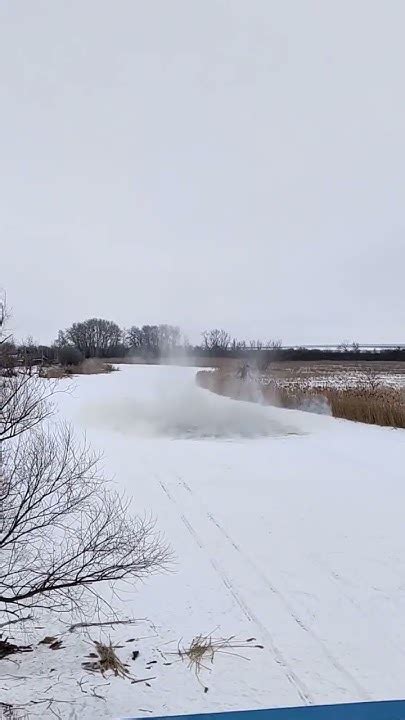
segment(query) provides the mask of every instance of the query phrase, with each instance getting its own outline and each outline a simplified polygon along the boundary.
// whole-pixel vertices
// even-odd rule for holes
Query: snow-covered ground
[[[259,379],[263,386],[275,381],[281,387],[293,388],[296,387],[302,390],[310,390],[317,389],[322,390],[333,389],[344,390],[358,388],[364,388],[368,389],[380,387],[384,388],[405,389],[405,372],[388,372],[378,371],[374,374],[368,374],[359,370],[358,371],[337,369],[332,372],[323,373],[319,371],[315,373],[300,366],[299,371],[287,373],[281,377],[269,375],[265,375]]]
[[[30,717],[51,717],[54,709],[64,718],[114,718],[405,697],[405,478],[404,474],[405,432],[351,423],[317,415],[233,401],[196,387],[192,368],[123,365],[116,374],[75,377],[70,393],[57,396],[61,415],[73,423],[79,435],[84,431],[95,449],[104,451],[103,470],[132,498],[135,511],[153,513],[175,554],[172,572],[152,577],[134,588],[123,587],[114,601],[123,616],[141,618],[137,625],[64,633],[62,650],[52,651],[41,644],[34,653],[18,656],[18,665],[2,660],[2,701],[22,703],[52,697],[61,703],[30,705]],[[208,692],[175,653],[200,633],[221,637],[233,635],[244,641],[252,637],[251,647],[218,655],[200,677]],[[136,678],[154,678],[138,684],[116,677],[105,679],[88,673],[81,667],[94,639],[109,639],[122,647],[117,652]],[[63,629],[62,624],[45,617],[19,631],[12,625],[8,636],[31,642]],[[133,662],[130,655],[136,648],[141,655]]]

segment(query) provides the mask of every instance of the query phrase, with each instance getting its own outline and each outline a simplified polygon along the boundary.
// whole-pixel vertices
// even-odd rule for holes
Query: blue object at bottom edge
[[[383,701],[314,706],[239,711],[168,716],[154,717],[150,720],[164,720],[168,717],[172,720],[224,720],[405,720],[405,700],[392,700],[390,701]]]

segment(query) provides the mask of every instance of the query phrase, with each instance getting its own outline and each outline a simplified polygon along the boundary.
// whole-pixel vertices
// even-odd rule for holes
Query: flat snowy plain
[[[99,719],[400,698],[405,697],[405,474],[405,432],[352,423],[328,417],[233,401],[196,387],[192,368],[125,365],[110,375],[82,376],[62,383],[70,391],[56,396],[60,416],[72,422],[79,437],[84,433],[95,450],[103,452],[102,471],[133,499],[133,511],[153,513],[175,556],[171,572],[150,577],[143,584],[122,587],[113,602],[124,617],[144,618],[137,625],[65,633],[62,649],[54,652],[41,644],[33,653],[19,656],[18,665],[2,660],[2,702],[21,703],[53,697],[56,701],[50,709],[45,702],[28,707],[29,717],[51,718],[55,709],[61,718]],[[256,638],[251,647],[233,651],[242,655],[218,654],[201,677],[206,693],[194,674],[174,653],[200,633],[217,637]],[[117,652],[136,678],[150,678],[149,685],[88,674],[80,665],[92,649],[90,638],[108,640],[122,646]],[[12,625],[8,636],[31,643],[66,629],[60,621],[44,617],[20,631]],[[137,648],[140,656],[133,662],[130,655]]]

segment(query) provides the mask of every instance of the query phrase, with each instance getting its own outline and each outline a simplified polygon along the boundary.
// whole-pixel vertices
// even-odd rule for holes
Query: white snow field
[[[103,451],[103,471],[132,498],[135,512],[152,512],[173,550],[176,559],[170,573],[153,576],[134,588],[124,586],[113,601],[125,617],[145,618],[136,625],[68,633],[63,636],[64,649],[52,652],[45,646],[19,658],[19,667],[1,660],[6,701],[19,702],[52,697],[57,701],[50,710],[46,703],[30,706],[30,717],[52,717],[52,708],[64,718],[111,718],[399,698],[405,697],[405,432],[346,422],[327,417],[239,402],[216,396],[194,385],[195,369],[187,368],[125,365],[110,375],[83,376],[73,379],[71,393],[58,395],[61,416],[72,422],[79,436],[84,432],[95,450]],[[185,646],[199,633],[222,637],[233,635],[244,641],[252,637],[251,647],[218,655],[201,674],[202,685],[187,664],[176,657],[178,643]],[[95,676],[81,667],[94,639],[109,639],[122,646],[117,652],[136,678],[154,678],[137,684],[121,678]],[[11,628],[8,636],[32,641],[63,627],[45,619],[21,633]],[[139,649],[140,656],[132,663],[131,652]]]

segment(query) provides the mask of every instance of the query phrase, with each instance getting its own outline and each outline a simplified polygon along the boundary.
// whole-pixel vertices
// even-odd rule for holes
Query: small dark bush
[[[83,353],[79,349],[74,346],[70,346],[66,345],[59,349],[59,361],[63,366],[72,365],[77,366],[82,362],[84,358]]]
[[[87,375],[94,374],[107,373],[112,372],[119,369],[111,364],[100,359],[96,358],[88,358],[83,361],[80,365],[76,367],[71,369],[74,374],[82,374]]]

